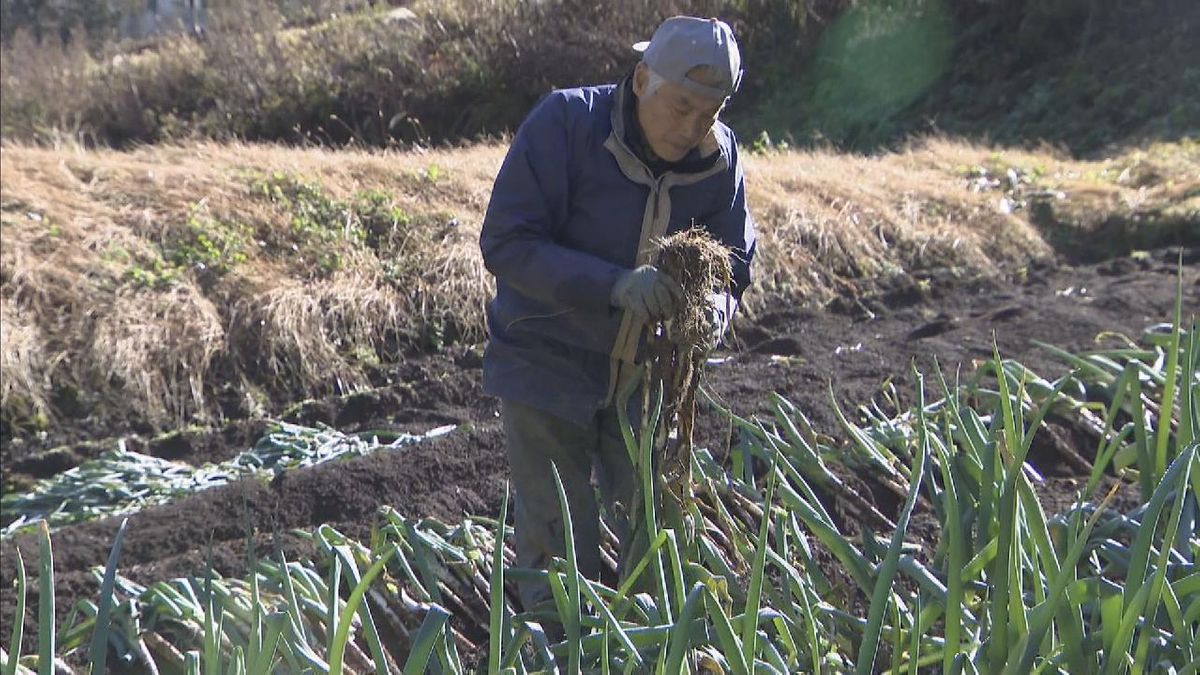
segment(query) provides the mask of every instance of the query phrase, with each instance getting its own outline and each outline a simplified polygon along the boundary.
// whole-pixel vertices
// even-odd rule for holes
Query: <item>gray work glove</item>
[[[708,297],[707,317],[709,321],[710,337],[710,349],[719,345],[728,328],[733,313],[737,305],[737,301],[725,293],[711,293]]]
[[[612,289],[610,301],[615,306],[631,312],[642,321],[661,320],[670,316],[684,295],[682,289],[676,281],[652,265],[644,265],[633,270],[624,271],[618,278]]]

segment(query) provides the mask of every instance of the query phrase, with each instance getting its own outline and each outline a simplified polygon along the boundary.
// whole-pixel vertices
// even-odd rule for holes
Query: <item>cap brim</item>
[[[648,47],[649,47],[650,43],[649,41],[642,41],[636,43],[632,45],[632,49],[638,52],[645,52]]]

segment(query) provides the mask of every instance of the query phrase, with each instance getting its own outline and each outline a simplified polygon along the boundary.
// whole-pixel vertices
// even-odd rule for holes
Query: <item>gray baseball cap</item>
[[[636,43],[632,48],[643,53],[642,61],[666,80],[682,86],[694,92],[711,98],[724,99],[736,92],[740,84],[742,72],[740,51],[730,26],[717,18],[708,19],[684,16],[675,16],[664,21],[655,31],[650,41]],[[706,67],[716,75],[719,86],[709,86],[688,77],[688,72],[697,67]]]

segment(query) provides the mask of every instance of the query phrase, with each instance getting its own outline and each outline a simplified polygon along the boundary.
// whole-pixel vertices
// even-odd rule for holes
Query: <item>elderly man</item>
[[[620,381],[632,371],[646,326],[670,315],[681,291],[677,283],[655,267],[658,241],[666,235],[698,225],[732,250],[733,297],[714,294],[712,312],[714,339],[719,339],[748,283],[755,240],[734,133],[717,118],[742,77],[740,52],[729,25],[713,18],[675,17],[663,22],[648,42],[635,45],[643,59],[620,84],[556,90],[539,102],[518,130],[497,177],[480,238],[485,267],[496,277],[497,292],[487,311],[490,339],[484,358],[484,390],[499,397],[514,490],[517,565],[544,570],[553,556],[564,556],[564,534],[552,463],[560,473],[573,521],[578,565],[593,580],[601,571],[599,510],[591,481],[593,472],[610,521],[619,537],[627,531],[625,517],[636,479],[619,427],[613,400]],[[545,581],[520,584],[521,602],[527,610],[551,596]]]

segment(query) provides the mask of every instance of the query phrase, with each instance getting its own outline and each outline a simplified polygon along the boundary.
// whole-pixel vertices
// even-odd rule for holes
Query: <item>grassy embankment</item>
[[[160,426],[272,412],[297,396],[339,394],[371,385],[371,374],[411,349],[436,348],[446,340],[482,338],[482,312],[492,286],[478,254],[477,235],[493,177],[505,150],[499,144],[418,153],[343,151],[202,143],[119,152],[6,147],[2,152],[3,359],[0,363],[4,433],[27,433],[82,416]],[[1047,153],[989,148],[932,138],[902,152],[871,158],[820,152],[781,152],[749,157],[749,190],[761,235],[755,287],[745,306],[750,315],[781,303],[819,305],[837,295],[861,295],[899,275],[995,274],[1059,252],[1073,258],[1120,254],[1136,249],[1196,239],[1200,210],[1200,150],[1188,143],[1156,146],[1103,161],[1083,162]]]

